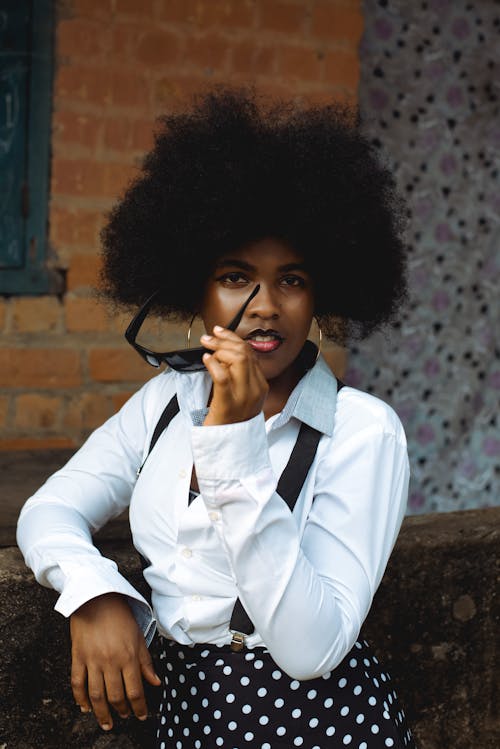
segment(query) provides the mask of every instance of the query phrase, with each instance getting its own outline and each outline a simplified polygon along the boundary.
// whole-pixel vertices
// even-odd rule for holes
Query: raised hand
[[[269,389],[268,384],[249,344],[235,333],[219,326],[214,326],[213,336],[203,335],[201,339],[203,345],[214,353],[204,355],[203,360],[213,382],[213,395],[204,424],[208,426],[234,423],[251,419],[261,411]]]

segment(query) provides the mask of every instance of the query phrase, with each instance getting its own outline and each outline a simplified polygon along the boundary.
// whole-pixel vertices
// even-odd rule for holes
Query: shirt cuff
[[[192,426],[192,445],[197,477],[202,480],[240,480],[246,476],[254,475],[264,469],[270,469],[270,462],[264,416],[262,411],[250,420],[225,425],[205,426]]]
[[[125,596],[139,627],[143,633],[148,647],[152,640],[156,629],[156,623],[150,606],[137,590],[115,569],[107,568],[105,576],[96,569],[84,568],[72,574],[70,578],[66,578],[64,589],[53,608],[67,618],[89,600],[108,593],[117,593]]]

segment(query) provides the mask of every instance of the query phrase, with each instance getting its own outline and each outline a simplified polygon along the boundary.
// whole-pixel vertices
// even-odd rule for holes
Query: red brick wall
[[[362,30],[360,0],[66,0],[59,5],[56,35],[56,72],[54,84],[49,242],[52,264],[68,273],[64,296],[0,298],[0,327],[4,344],[0,353],[0,449],[78,445],[94,427],[106,420],[139,385],[154,373],[123,341],[125,318],[111,315],[91,296],[98,269],[99,232],[104,214],[135,172],[143,154],[150,147],[155,117],[163,111],[181,106],[186,96],[208,82],[256,83],[261,90],[309,101],[323,101],[336,97],[355,99],[359,72],[357,47]],[[172,345],[182,345],[180,328],[171,326]]]

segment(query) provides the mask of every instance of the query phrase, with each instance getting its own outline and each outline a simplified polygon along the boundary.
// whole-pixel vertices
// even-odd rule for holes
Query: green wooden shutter
[[[1,0],[0,5],[0,294],[39,294],[59,290],[59,282],[56,274],[46,268],[47,214],[49,174],[50,128],[53,40],[53,9],[51,0]]]

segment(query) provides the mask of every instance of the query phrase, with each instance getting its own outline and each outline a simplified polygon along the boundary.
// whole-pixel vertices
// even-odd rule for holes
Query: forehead
[[[303,261],[303,256],[287,243],[281,240],[271,238],[267,238],[254,242],[250,243],[236,250],[224,254],[217,262],[217,267],[224,265],[229,265],[236,261],[234,264],[242,264],[260,270],[267,270],[278,269],[283,266],[294,264],[302,265]]]

